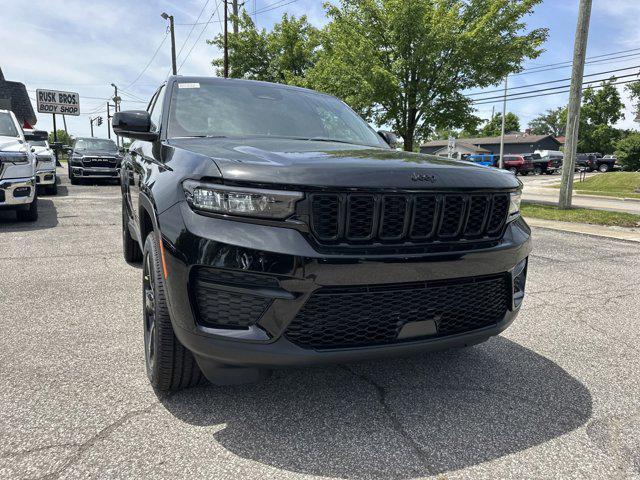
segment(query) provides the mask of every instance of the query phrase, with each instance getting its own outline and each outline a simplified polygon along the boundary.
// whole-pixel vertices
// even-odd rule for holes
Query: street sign
[[[449,136],[448,140],[448,144],[447,148],[448,152],[448,156],[450,159],[453,155],[455,148],[456,143],[456,139],[454,137],[450,136]]]
[[[80,112],[79,94],[74,92],[56,91],[52,90],[36,89],[37,112],[42,113],[57,114],[79,116]]]

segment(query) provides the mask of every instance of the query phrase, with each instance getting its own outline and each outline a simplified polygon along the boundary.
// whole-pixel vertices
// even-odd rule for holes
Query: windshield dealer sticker
[[[178,86],[180,88],[200,88],[200,84],[198,83],[179,83]]]

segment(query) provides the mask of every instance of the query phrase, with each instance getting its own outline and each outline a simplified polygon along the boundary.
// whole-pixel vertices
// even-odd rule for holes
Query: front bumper
[[[0,180],[0,207],[7,206],[13,206],[29,204],[33,202],[35,195],[36,180],[34,176],[29,178],[24,178],[6,179]]]
[[[76,177],[90,178],[101,179],[118,179],[120,176],[120,168],[96,167],[89,167],[77,166],[73,165],[75,166],[71,166],[71,170]]]
[[[224,365],[266,368],[339,362],[429,351],[477,343],[501,332],[515,319],[521,304],[511,292],[507,310],[503,316],[490,325],[457,334],[427,338],[405,339],[401,342],[378,345],[319,349],[299,346],[284,335],[288,327],[308,300],[321,289],[338,289],[362,286],[391,287],[418,282],[441,282],[479,277],[507,275],[527,258],[531,250],[530,230],[522,218],[510,223],[501,241],[491,247],[445,254],[438,253],[367,255],[325,255],[314,250],[301,232],[291,229],[198,216],[183,202],[168,209],[158,217],[167,272],[166,285],[167,299],[175,332],[181,342],[193,352],[206,373],[206,365]],[[223,328],[204,325],[194,298],[194,272],[203,265],[223,274],[249,274],[255,277],[276,279],[277,285],[237,285],[226,290],[237,303],[244,303],[243,295],[262,295],[270,298],[270,303],[256,324],[245,328]]]
[[[38,170],[36,173],[36,181],[38,185],[51,185],[56,183],[56,173],[55,168],[52,170]]]

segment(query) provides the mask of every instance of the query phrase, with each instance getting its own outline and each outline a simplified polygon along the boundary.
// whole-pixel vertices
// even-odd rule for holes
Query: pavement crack
[[[58,469],[45,475],[36,478],[46,480],[57,479],[71,467],[78,462],[84,453],[86,452],[99,442],[107,438],[116,430],[134,418],[145,414],[149,412],[159,405],[161,401],[156,401],[146,407],[128,412],[113,422],[103,428],[84,442],[76,444],[77,449],[75,453],[68,458]]]
[[[71,448],[81,446],[77,443],[70,442],[68,443],[64,443],[41,446],[27,449],[2,453],[0,455],[0,459],[17,458],[21,458],[26,457],[32,454],[52,449],[59,448]]]
[[[429,462],[428,458],[418,444],[409,434],[402,424],[397,418],[387,400],[387,393],[385,388],[366,375],[357,372],[348,366],[341,364],[341,368],[360,380],[373,387],[377,395],[378,401],[382,408],[386,417],[390,422],[394,431],[402,438],[407,445],[413,452],[429,475],[433,475],[435,473],[433,468]],[[425,471],[421,471],[415,470],[416,475],[424,475]]]

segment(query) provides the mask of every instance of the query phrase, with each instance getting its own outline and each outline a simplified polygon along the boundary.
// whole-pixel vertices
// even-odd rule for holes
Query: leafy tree
[[[502,127],[502,117],[501,113],[496,113],[483,127],[480,132],[482,136],[497,136],[501,135]],[[514,132],[520,132],[520,126],[519,117],[515,114],[511,112],[507,112],[505,116],[505,133]]]
[[[64,145],[71,145],[72,141],[73,141],[71,136],[63,129],[59,129],[58,128],[57,133],[58,142],[60,142]],[[54,137],[53,132],[49,132],[48,140],[50,144],[54,142]]]
[[[640,81],[626,85],[625,87],[634,103],[634,110],[636,115],[640,115]]]
[[[535,29],[525,32],[524,18],[540,0],[468,0],[463,2],[447,0],[341,0],[339,5],[326,5],[330,22],[323,31],[322,46],[317,63],[307,74],[307,85],[334,94],[343,99],[367,119],[379,125],[389,125],[403,137],[405,150],[412,150],[416,138],[426,138],[437,129],[468,126],[475,118],[471,101],[461,93],[470,87],[484,87],[499,83],[506,74],[520,69],[524,59],[537,57],[541,52],[540,46],[547,37],[547,29]]]
[[[617,142],[615,152],[619,162],[631,170],[640,170],[640,133],[632,133]]]
[[[600,152],[606,154],[612,153],[615,149],[615,144],[622,136],[622,132],[612,126],[624,117],[624,105],[617,89],[613,84],[615,77],[607,81],[602,82],[601,86],[597,91],[592,88],[588,88],[584,91],[580,117],[578,151],[585,152]]]
[[[228,33],[230,76],[234,78],[244,78],[281,83],[298,84],[315,62],[320,41],[318,29],[308,23],[306,16],[297,19],[293,16],[283,15],[281,22],[276,24],[271,32],[264,30],[258,31],[249,14],[245,10],[238,19],[239,27],[238,34]],[[222,49],[224,45],[224,38],[222,34],[206,42]],[[224,63],[223,58],[218,58],[211,63],[217,68],[217,74],[222,76]]]
[[[556,107],[558,108],[548,110],[543,114],[541,114],[529,122],[528,127],[533,135],[546,135],[561,136],[565,135],[566,125],[566,107]]]

